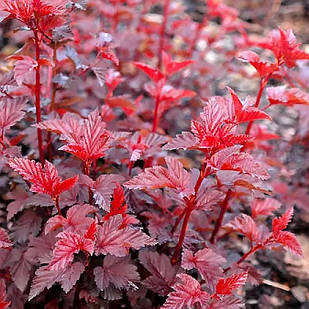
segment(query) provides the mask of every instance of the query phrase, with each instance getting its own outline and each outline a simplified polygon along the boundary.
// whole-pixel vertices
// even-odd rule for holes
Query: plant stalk
[[[211,241],[212,245],[215,241],[216,236],[220,229],[221,228],[224,216],[228,208],[229,200],[231,196],[232,192],[231,189],[229,189],[226,195],[221,208],[219,216],[216,222],[215,229],[214,229],[210,239],[210,243]]]
[[[159,50],[157,51],[159,52],[158,57],[158,61],[157,68],[160,70],[162,63],[162,53],[164,50],[164,45],[166,28],[168,17],[168,13],[170,4],[170,0],[165,0],[164,4],[163,13],[163,19],[160,32]]]
[[[179,217],[176,221],[175,225],[177,224],[178,225],[184,215],[184,218],[180,234],[179,239],[177,244],[173,255],[171,259],[171,264],[176,264],[178,260],[182,247],[184,241],[187,228],[191,214],[195,207],[197,195],[198,192],[202,183],[203,179],[208,176],[207,170],[207,165],[206,160],[205,160],[202,166],[199,177],[196,183],[194,188],[194,192],[189,199],[184,198],[187,205],[187,207],[185,210]],[[172,230],[176,230],[177,226],[174,226]]]
[[[41,105],[40,107],[41,93],[40,72],[41,67],[40,60],[40,40],[38,36],[38,32],[37,30],[33,30],[35,42],[36,58],[37,63],[36,72],[36,77],[35,94],[35,98],[36,118],[36,122],[37,124],[41,122]],[[39,152],[39,156],[41,164],[44,166],[45,162],[44,153],[43,143],[42,130],[39,128],[37,128],[38,148]]]

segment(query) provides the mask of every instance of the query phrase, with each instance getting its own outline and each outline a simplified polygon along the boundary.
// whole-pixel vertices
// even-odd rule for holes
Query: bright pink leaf
[[[130,189],[152,189],[163,188],[168,187],[174,189],[179,193],[183,195],[187,195],[191,193],[193,189],[190,185],[191,179],[190,173],[186,171],[180,161],[172,157],[166,157],[165,160],[167,165],[167,169],[161,166],[157,166],[150,168],[146,168],[145,171],[135,177],[124,184],[124,186]]]
[[[162,309],[175,309],[190,308],[194,308],[197,304],[201,307],[206,307],[207,303],[209,299],[209,294],[201,289],[199,282],[190,276],[185,274],[180,274],[176,276],[179,278],[180,282],[175,283],[173,287],[174,291],[169,293],[168,297],[166,301],[162,307]]]
[[[49,265],[49,269],[57,271],[65,268],[70,265],[73,260],[75,254],[79,252],[79,251],[83,251],[91,255],[93,252],[94,243],[91,239],[85,238],[78,234],[64,231],[58,234],[57,237],[60,238],[55,245],[55,248],[53,252],[53,257]]]
[[[223,271],[222,266],[227,261],[223,257],[217,254],[209,248],[205,248],[196,252],[194,255],[192,251],[185,249],[183,251],[182,258],[182,262],[181,264],[184,269],[189,270],[196,268],[199,272],[209,288],[214,291],[217,282],[222,275],[223,275]]]
[[[24,110],[26,109],[26,102],[23,98],[21,99],[14,100],[2,99],[0,102],[0,132],[12,126],[18,121],[22,119],[25,114]]]
[[[252,218],[255,218],[262,215],[269,216],[267,215],[272,215],[274,211],[278,210],[280,208],[281,204],[279,201],[272,198],[267,198],[263,200],[257,199],[255,199],[251,205]]]
[[[249,216],[245,214],[241,214],[233,219],[233,220],[227,223],[224,227],[225,228],[232,231],[235,231],[246,236],[251,242],[255,242],[259,241],[260,237],[260,232],[256,224],[253,219]]]
[[[97,238],[97,244],[95,250],[95,255],[104,254],[109,254],[114,255],[118,257],[122,257],[128,255],[130,248],[139,249],[147,245],[154,245],[157,243],[138,228],[133,228],[128,226],[121,229],[122,219],[120,215],[112,217],[107,221],[102,224],[102,226],[98,225]]]

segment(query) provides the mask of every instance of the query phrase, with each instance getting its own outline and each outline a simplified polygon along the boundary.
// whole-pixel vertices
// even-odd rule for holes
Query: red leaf
[[[193,189],[190,185],[191,179],[190,173],[185,170],[179,160],[172,157],[166,157],[165,160],[167,164],[167,169],[161,166],[157,166],[150,168],[146,168],[145,171],[136,176],[132,179],[125,183],[124,186],[130,189],[152,189],[163,188],[167,187],[175,189],[179,193],[183,195],[187,195],[191,193]]]
[[[23,110],[25,110],[26,106],[26,101],[23,99],[12,100],[2,99],[0,102],[0,132],[12,126],[18,121],[22,119],[25,113]]]
[[[163,64],[165,69],[166,75],[172,75],[186,67],[190,65],[195,62],[192,60],[188,60],[180,62],[177,62],[173,61],[170,55],[163,51],[162,54]]]
[[[240,54],[239,59],[245,62],[249,62],[256,69],[260,76],[262,78],[267,76],[278,70],[278,65],[276,64],[261,61],[259,55],[252,51],[245,51]]]
[[[45,229],[45,235],[63,226],[65,230],[69,232],[84,232],[90,225],[94,220],[86,215],[88,215],[96,212],[96,208],[94,206],[86,204],[81,205],[77,205],[70,207],[66,214],[66,218],[62,216],[58,215],[52,217],[46,222]]]
[[[79,279],[81,275],[85,270],[85,266],[81,263],[80,262],[76,262],[66,268],[65,272],[56,280],[59,282],[60,282],[62,289],[67,293],[70,291]]]
[[[110,134],[105,128],[106,125],[101,116],[98,110],[96,109],[84,120],[84,124],[80,126],[80,131],[79,129],[80,136],[76,139],[74,141],[70,141],[65,145],[58,149],[68,152],[74,155],[80,159],[86,162],[91,162],[105,155],[104,151],[109,150]]]
[[[15,62],[14,71],[14,77],[18,85],[21,86],[28,75],[35,70],[37,66],[37,62],[31,57],[27,56],[23,56],[22,59]]]
[[[156,83],[160,81],[164,76],[159,70],[153,68],[148,65],[138,62],[134,62],[135,66],[142,70],[145,73]]]
[[[303,254],[302,249],[295,235],[289,232],[285,231],[279,231],[275,238],[276,242],[280,243],[281,244],[285,247],[286,247],[292,252],[297,255],[301,257],[303,257]]]
[[[171,290],[171,288],[174,283],[176,278],[177,268],[171,264],[170,259],[167,255],[149,251],[144,250],[139,253],[139,260],[144,267],[152,274],[146,278],[143,282],[145,286],[161,296],[167,295]]]
[[[264,119],[271,120],[271,118],[269,115],[255,107],[247,106],[242,103],[236,94],[231,88],[227,87],[229,91],[232,98],[233,108],[232,106],[232,111],[230,111],[231,107],[228,107],[229,120],[229,122],[232,118],[236,123],[237,124],[250,121],[260,120]]]
[[[285,87],[283,86],[280,86],[276,87],[269,87],[266,89],[267,95],[267,97],[270,103],[270,105],[280,104],[288,106],[291,106],[295,104],[309,105],[309,94],[305,92],[298,88],[285,89]]]
[[[211,210],[213,206],[219,203],[223,198],[224,194],[222,192],[206,187],[202,190],[199,190],[198,193],[196,201],[195,210],[200,210],[207,211]]]
[[[121,108],[127,116],[129,116],[133,114],[136,110],[136,105],[131,102],[126,96],[113,96],[115,97],[111,97],[105,98],[105,102],[112,108],[116,108],[117,107]]]
[[[124,178],[122,176],[118,175],[107,174],[105,175],[100,175],[94,183],[91,188],[94,194],[95,203],[108,212],[110,211],[110,201],[113,194],[114,190],[119,182],[122,182]]]
[[[278,218],[274,218],[272,223],[272,227],[274,235],[276,235],[281,231],[287,228],[287,226],[291,220],[293,216],[294,210],[292,206],[291,208],[287,209],[285,213],[280,217]]]
[[[180,134],[176,135],[176,137],[170,141],[162,148],[165,150],[184,149],[186,150],[187,149],[193,148],[198,144],[198,140],[192,133],[188,132],[183,132]]]
[[[109,254],[114,255],[120,257],[128,255],[130,248],[139,249],[147,245],[154,245],[157,243],[147,235],[137,228],[133,228],[128,226],[121,229],[122,220],[121,216],[117,215],[112,217],[107,221],[102,224],[102,226],[98,225],[97,239],[97,243],[95,251],[95,255],[104,254]]]
[[[78,234],[64,231],[58,234],[57,237],[60,238],[55,245],[55,248],[53,252],[53,257],[48,267],[48,269],[56,271],[63,269],[70,265],[73,260],[75,254],[81,251],[87,252],[91,255],[93,251],[94,244],[92,240],[85,238]]]
[[[220,97],[213,97],[210,98],[206,107],[204,107],[203,111],[200,115],[201,121],[191,121],[191,131],[198,140],[198,145],[196,148],[203,150],[205,148],[221,149],[227,147],[233,146],[236,144],[243,144],[253,139],[251,137],[246,135],[236,134],[236,128],[235,117],[232,111],[228,112],[230,104],[226,98]]]
[[[30,190],[33,192],[47,194],[54,198],[58,196],[65,191],[69,190],[77,182],[78,176],[63,181],[59,175],[54,165],[47,161],[46,161],[44,170],[41,163],[37,163],[33,160],[29,160],[24,158],[11,158],[9,162],[10,167],[20,174],[24,179],[32,183]]]
[[[216,289],[216,294],[224,295],[228,295],[232,294],[232,291],[245,284],[248,276],[248,274],[247,272],[243,272],[243,273],[236,274],[224,279],[225,278],[220,279],[217,284]]]
[[[263,163],[255,160],[253,158],[250,154],[243,152],[239,152],[241,146],[233,146],[219,151],[212,156],[209,161],[209,165],[213,167],[216,170],[233,170],[253,176],[263,180],[269,179],[269,175]]]
[[[68,113],[64,115],[62,119],[57,119],[47,120],[35,125],[38,127],[38,128],[59,134],[61,135],[61,139],[66,141],[67,143],[72,142],[77,142],[82,134],[83,127],[80,124],[80,120],[75,117]]]
[[[274,214],[273,213],[273,212],[280,208],[281,204],[280,202],[272,198],[267,198],[263,200],[255,199],[251,205],[252,218],[255,218],[261,215],[266,215],[266,216]]]
[[[255,242],[259,241],[260,237],[260,232],[253,219],[249,216],[245,214],[241,214],[225,225],[224,228],[226,228],[230,230],[235,231],[246,236],[251,242]]]
[[[134,265],[132,263],[128,257],[116,257],[108,255],[104,258],[102,267],[100,266],[94,268],[93,272],[95,277],[95,281],[98,288],[102,291],[107,288],[111,285],[118,289],[129,289],[132,285],[134,286],[133,282],[137,282],[141,279],[137,271],[137,267]]]
[[[69,178],[59,183],[58,186],[55,186],[55,190],[54,195],[57,196],[64,192],[69,190],[75,185],[78,180],[78,176],[74,176],[74,177]]]
[[[6,231],[2,228],[0,228],[0,248],[8,248],[12,246],[13,245]]]
[[[112,61],[115,66],[119,66],[119,60],[118,58],[112,50],[111,47],[107,46],[100,46],[102,47],[98,47],[98,56],[106,59]]]
[[[11,303],[12,302],[7,300],[6,287],[4,279],[0,279],[0,307],[1,309],[5,309],[9,307]]]
[[[177,277],[181,280],[173,286],[174,292],[169,293],[168,297],[166,301],[162,307],[162,309],[171,309],[194,308],[197,304],[201,307],[206,307],[209,298],[209,294],[201,289],[199,282],[190,276],[185,274],[178,274]]]
[[[187,270],[191,270],[192,268],[196,268],[199,272],[209,288],[214,291],[216,284],[218,280],[223,274],[222,266],[227,261],[223,257],[217,254],[210,249],[206,248],[196,252],[194,255],[190,250],[184,249],[183,251],[182,258],[182,262],[181,264],[183,268]]]
[[[279,30],[273,30],[265,41],[258,44],[263,48],[266,48],[271,50],[274,54],[276,58],[279,65],[285,64],[289,67],[294,67],[297,60],[304,60],[309,59],[309,55],[303,51],[299,49],[299,43],[297,43],[296,39],[292,30],[292,29],[283,30],[279,28]]]
[[[35,297],[42,292],[45,288],[50,289],[55,282],[57,281],[58,277],[62,274],[63,270],[50,270],[48,266],[42,266],[36,270],[34,279],[33,279],[30,290],[28,299],[29,301]]]
[[[107,221],[110,217],[117,215],[121,215],[122,217],[123,222],[121,226],[121,228],[122,228],[129,224],[137,224],[139,221],[132,216],[131,216],[126,213],[127,211],[127,207],[128,207],[125,200],[124,192],[122,188],[118,183],[116,187],[114,190],[113,200],[111,204],[111,208],[109,212],[103,217],[103,221]]]

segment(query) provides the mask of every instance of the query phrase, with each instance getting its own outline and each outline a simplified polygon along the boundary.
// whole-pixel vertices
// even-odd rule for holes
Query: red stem
[[[41,121],[41,115],[40,98],[41,94],[40,73],[40,67],[41,69],[40,60],[40,41],[38,36],[38,32],[35,28],[35,30],[33,30],[35,42],[36,58],[37,63],[36,72],[36,77],[35,94],[35,98],[36,118],[36,123],[40,123]],[[43,145],[42,130],[38,128],[37,129],[38,146],[40,161],[43,166],[44,166],[45,162]]]
[[[153,124],[152,131],[154,134],[157,130],[157,129],[159,121],[159,109],[160,101],[160,97],[159,94],[156,98],[155,103],[155,108]]]
[[[56,207],[59,215],[62,216],[62,214],[59,202],[59,196],[58,196],[54,199],[55,205]]]
[[[227,193],[223,202],[219,216],[216,222],[215,229],[214,229],[210,239],[210,243],[211,241],[212,245],[215,241],[216,236],[220,229],[221,228],[224,216],[228,208],[229,200],[231,196],[232,192],[230,188]]]
[[[260,86],[259,91],[257,95],[256,101],[254,107],[258,108],[260,103],[261,99],[264,89],[267,84],[269,79],[271,76],[271,74],[270,74],[264,78],[263,77],[260,81]],[[248,135],[249,135],[253,125],[254,121],[250,121],[248,124],[245,134]]]
[[[184,241],[187,228],[189,222],[190,216],[194,208],[194,204],[188,203],[188,205],[186,209],[185,215],[181,231],[177,245],[173,255],[171,261],[172,264],[176,264],[178,260],[182,247]]]
[[[184,216],[186,212],[186,209],[184,209],[181,214],[180,214],[176,220],[176,221],[171,231],[172,234],[175,232],[179,224]]]
[[[251,255],[264,246],[260,244],[257,244],[257,245],[253,247],[245,254],[236,262],[237,265],[241,264],[245,260]],[[224,273],[225,273],[232,268],[230,267],[224,269]]]
[[[84,174],[91,178],[90,172],[91,166],[91,162],[85,162],[84,167]],[[89,200],[89,204],[92,205],[94,204],[94,200],[93,193],[90,187],[88,187]]]
[[[158,57],[158,63],[157,68],[160,70],[162,63],[162,52],[164,49],[164,43],[166,28],[166,26],[168,18],[168,12],[170,4],[170,0],[165,0],[163,11],[163,19],[161,28],[160,33],[159,49],[158,52],[159,52]]]
[[[181,230],[178,242],[177,244],[173,255],[171,261],[172,264],[176,264],[178,260],[182,247],[184,241],[187,228],[189,222],[190,216],[195,207],[196,200],[197,194],[204,178],[208,176],[207,170],[207,166],[206,162],[204,162],[201,169],[199,177],[195,185],[194,192],[189,199],[185,198],[185,201],[187,205],[187,207],[185,210],[184,214],[181,214],[180,217],[184,215],[184,219]],[[177,224],[178,218],[176,222],[177,226],[181,220],[181,218]]]

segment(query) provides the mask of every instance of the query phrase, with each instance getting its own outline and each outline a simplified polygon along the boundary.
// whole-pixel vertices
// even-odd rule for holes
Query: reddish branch
[[[208,175],[206,162],[204,162],[201,169],[199,177],[195,185],[194,189],[194,193],[188,198],[184,198],[186,204],[186,208],[184,212],[180,215],[175,224],[172,231],[176,230],[176,229],[182,218],[184,215],[184,218],[179,238],[178,242],[171,260],[172,264],[173,264],[177,263],[182,247],[187,229],[190,217],[193,210],[195,209],[197,194],[203,181],[203,179],[207,177]]]
[[[221,228],[224,216],[228,208],[230,199],[232,194],[232,190],[230,189],[229,189],[222,204],[219,216],[216,222],[215,227],[211,236],[210,241],[212,243],[216,242],[215,241],[216,236],[220,229]]]
[[[157,68],[160,70],[162,63],[162,52],[164,49],[164,44],[166,29],[166,27],[168,19],[168,13],[170,4],[170,0],[165,0],[163,11],[163,19],[160,32],[160,37],[158,55],[158,61]]]
[[[36,123],[40,123],[41,121],[41,110],[40,101],[41,93],[40,72],[41,67],[40,62],[40,40],[38,35],[38,31],[39,30],[35,29],[33,30],[35,43],[36,57],[37,64],[36,69],[36,76],[35,93],[35,97],[36,119]],[[39,152],[39,156],[41,164],[44,166],[45,161],[44,156],[43,140],[42,136],[42,132],[40,128],[37,128],[38,148]]]

